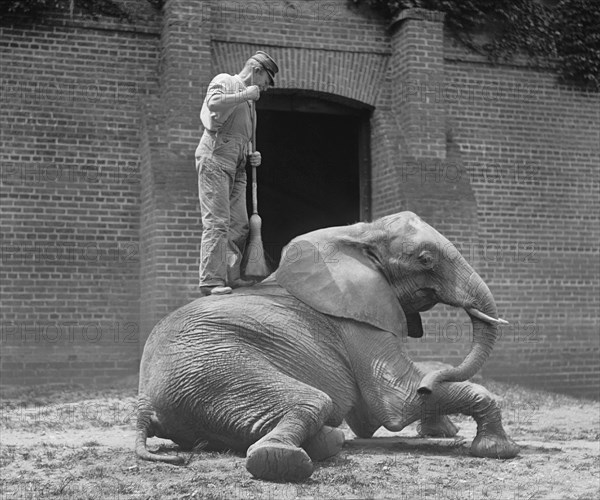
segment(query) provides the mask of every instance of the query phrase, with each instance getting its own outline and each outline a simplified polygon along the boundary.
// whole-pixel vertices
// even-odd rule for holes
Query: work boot
[[[248,287],[252,286],[258,282],[256,280],[248,279],[240,279],[233,280],[232,287],[233,288]]]
[[[228,286],[220,285],[215,286],[201,286],[200,289],[201,296],[216,295],[223,295],[232,293],[232,288]]]

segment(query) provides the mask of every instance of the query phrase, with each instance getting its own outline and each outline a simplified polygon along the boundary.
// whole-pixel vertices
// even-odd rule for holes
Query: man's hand
[[[260,97],[260,87],[257,85],[252,85],[246,88],[246,95],[247,99],[253,101],[257,101]]]
[[[261,162],[261,156],[260,152],[256,151],[257,152],[250,153],[248,157],[249,159],[250,164],[252,167],[256,167],[260,166]]]

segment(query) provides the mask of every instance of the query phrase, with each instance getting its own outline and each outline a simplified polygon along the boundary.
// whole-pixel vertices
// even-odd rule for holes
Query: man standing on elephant
[[[210,83],[202,107],[200,117],[205,130],[195,153],[200,205],[203,225],[199,271],[199,284],[202,295],[231,293],[232,288],[249,284],[241,279],[240,266],[248,233],[248,217],[246,205],[246,159],[253,166],[260,166],[261,154],[251,149],[256,122],[254,103],[265,90],[274,85],[274,78],[279,70],[275,62],[266,52],[258,51],[246,63],[241,72],[235,75],[219,74]]]

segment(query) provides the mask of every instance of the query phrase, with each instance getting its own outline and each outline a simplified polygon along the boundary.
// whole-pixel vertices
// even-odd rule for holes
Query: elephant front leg
[[[360,395],[355,405],[345,417],[346,422],[357,437],[362,438],[371,438],[376,431],[381,427],[381,424],[369,410],[367,404]]]
[[[506,434],[501,421],[501,411],[492,394],[480,385],[467,382],[461,383],[440,383],[438,396],[427,395],[423,397],[423,420],[428,421],[438,419],[444,414],[462,413],[473,417],[477,424],[477,434],[471,446],[471,453],[476,456],[481,457],[506,459],[515,457],[519,451],[519,446]]]
[[[418,435],[425,437],[439,437],[446,438],[455,436],[458,432],[459,428],[451,421],[447,415],[432,415],[423,416],[418,426]]]

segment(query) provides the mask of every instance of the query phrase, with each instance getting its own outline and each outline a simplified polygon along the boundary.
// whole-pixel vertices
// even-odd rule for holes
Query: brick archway
[[[227,72],[231,74],[239,72],[248,58],[257,50],[265,50],[275,59],[280,69],[276,84],[278,89],[298,89],[321,92],[350,99],[369,106],[375,107],[379,93],[383,87],[382,83],[385,77],[388,55],[362,52],[347,52],[331,50],[293,47],[268,46],[220,41],[213,40],[211,46],[212,65],[214,72]]]
[[[297,91],[274,89],[265,94],[257,103],[258,118],[257,137],[257,148],[263,156],[263,163],[258,171],[260,210],[263,221],[263,238],[268,255],[277,263],[281,249],[295,236],[324,227],[350,224],[371,218],[370,120],[372,108],[348,99],[311,91]],[[251,192],[249,188],[248,193],[248,207],[250,211]]]
[[[334,127],[342,127],[355,120],[354,128],[350,127],[346,132],[349,141],[357,143],[352,168],[356,170],[355,213],[348,204],[347,218],[340,214],[332,220],[306,216],[305,225],[299,224],[298,231],[304,232],[317,228],[319,223],[327,225],[336,225],[371,219],[370,117],[380,98],[380,91],[385,88],[384,83],[389,55],[385,53],[350,52],[300,47],[268,46],[226,41],[211,40],[211,63],[214,74],[223,72],[233,74],[239,72],[248,58],[257,50],[265,50],[275,59],[280,69],[275,88],[258,101],[257,108],[273,119],[276,115],[284,127],[292,125],[288,118],[293,114],[304,119],[307,113],[314,113],[314,125],[318,127],[325,122]],[[276,203],[276,197],[270,196],[268,179],[263,187],[263,199]],[[265,136],[261,134],[259,117],[259,149],[265,148]],[[273,254],[277,255],[283,242],[275,238]],[[320,196],[306,187],[303,196]],[[291,197],[300,196],[301,189],[297,184]],[[335,159],[329,159],[328,168],[337,169]],[[283,224],[296,227],[292,217]],[[280,231],[291,237],[296,234],[288,234],[280,227]],[[267,175],[268,167],[260,173]],[[286,158],[288,163],[293,162],[292,158]],[[265,232],[268,237],[268,227]]]

